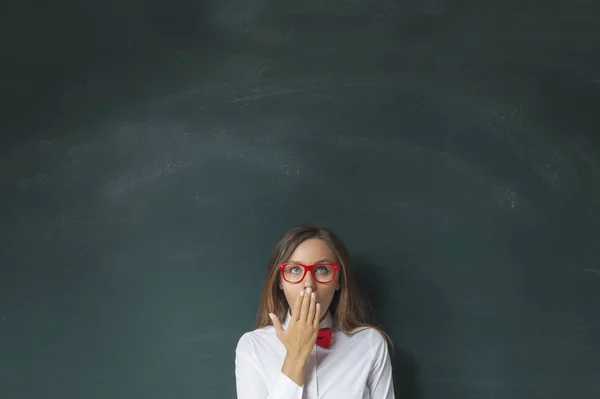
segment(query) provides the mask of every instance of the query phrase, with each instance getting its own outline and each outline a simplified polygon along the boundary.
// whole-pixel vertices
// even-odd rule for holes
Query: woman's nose
[[[315,287],[315,283],[310,273],[307,273],[303,281],[305,289],[310,287],[314,292]]]
[[[306,284],[304,287],[305,290],[309,288],[310,288],[311,292],[315,292],[316,290],[314,285],[310,284]]]

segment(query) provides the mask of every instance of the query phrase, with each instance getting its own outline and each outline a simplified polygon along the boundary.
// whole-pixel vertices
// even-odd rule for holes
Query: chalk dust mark
[[[254,168],[267,169],[290,178],[301,179],[307,177],[312,173],[310,167],[305,164],[303,156],[284,148],[274,147],[270,140],[262,138],[255,140],[242,139],[236,130],[232,132],[223,128],[217,128],[210,132],[193,134],[176,129],[172,131],[151,131],[150,135],[155,145],[149,159],[136,160],[129,170],[124,172],[106,185],[107,193],[113,200],[140,189],[147,188],[159,181],[164,181],[193,167],[197,170],[203,166],[216,162],[230,162],[250,165]],[[200,199],[200,193],[198,189],[195,198]],[[127,136],[133,135],[128,131]]]
[[[570,321],[575,327],[576,331],[577,331],[581,334],[587,333],[589,331],[593,330],[593,326],[583,318],[576,318]]]
[[[217,340],[221,338],[227,334],[227,331],[217,331],[215,332],[211,332],[199,334],[194,335],[176,342],[154,348],[157,351],[172,350],[178,347],[184,347],[198,342],[205,341],[212,341]]]
[[[112,226],[115,224],[108,222],[97,221],[87,220],[75,220],[71,221],[65,221],[59,222],[59,223],[67,225],[71,225],[75,226],[80,225],[103,226]]]
[[[385,89],[396,88],[404,86],[391,82],[364,81],[366,82],[347,83],[319,85],[308,86],[304,87],[280,90],[276,90],[253,94],[243,97],[235,97],[229,100],[229,103],[237,103],[254,101],[265,98],[281,96],[297,93],[315,91],[327,89],[340,88],[383,88]]]
[[[314,91],[321,90],[327,88],[334,87],[332,86],[323,85],[321,86],[312,86],[308,87],[291,89],[275,91],[251,95],[245,97],[241,97],[235,98],[230,99],[229,103],[235,103],[253,101],[265,98],[281,96],[296,93]]]
[[[506,206],[510,209],[511,213],[515,208],[517,204],[518,198],[517,193],[507,188],[503,187],[499,189],[501,196],[500,200],[500,204]]]
[[[443,1],[439,0],[432,0],[427,6],[427,13],[433,15],[441,15],[444,11],[446,7],[446,5]]]
[[[164,105],[173,102],[179,101],[188,97],[198,94],[201,90],[200,86],[195,86],[183,91],[169,95],[168,95],[160,101],[159,105]]]
[[[589,269],[582,269],[582,271],[587,273],[591,273],[596,276],[594,277],[600,278],[600,270],[598,269],[593,269],[587,268]]]
[[[19,181],[18,187],[21,189],[30,189],[38,186],[44,183],[48,180],[48,176],[47,173],[39,173],[34,177],[25,179],[20,182]]]
[[[595,277],[600,279],[600,269],[588,268],[581,269],[573,268],[568,268],[567,270],[571,271],[587,273],[593,274]]]
[[[507,209],[512,213],[515,209],[518,203],[518,197],[517,193],[510,189],[506,187],[495,187],[495,189],[499,195],[499,204]],[[453,155],[443,151],[439,151],[439,154],[454,165],[460,167],[464,170],[475,170],[476,167],[463,159],[458,159]],[[486,178],[485,182],[489,181]],[[482,182],[484,180],[479,180]]]
[[[501,383],[495,380],[491,379],[468,379],[446,378],[430,378],[431,381],[440,383],[451,384],[469,385],[472,386],[488,390],[492,390],[501,385]]]
[[[412,206],[412,203],[408,201],[390,201],[386,203],[387,206],[394,207],[399,207],[397,208],[404,207],[408,207]]]

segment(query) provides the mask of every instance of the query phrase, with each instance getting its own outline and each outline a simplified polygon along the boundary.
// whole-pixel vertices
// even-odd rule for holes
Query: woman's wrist
[[[307,358],[307,356],[300,354],[292,353],[288,352],[285,358],[282,369],[281,371],[297,384],[297,385],[302,386],[304,383],[305,366]]]

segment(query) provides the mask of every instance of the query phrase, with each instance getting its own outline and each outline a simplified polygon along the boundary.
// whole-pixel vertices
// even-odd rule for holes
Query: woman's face
[[[320,305],[320,320],[325,316],[337,288],[339,288],[339,277],[340,271],[338,270],[333,281],[323,284],[314,280],[312,275],[308,270],[302,282],[295,284],[289,283],[279,276],[280,286],[283,290],[291,310],[294,306],[294,301],[300,299],[299,293],[306,288],[310,287],[312,291],[316,292],[316,300]],[[311,265],[319,263],[336,263],[337,261],[333,253],[327,244],[323,240],[316,238],[304,240],[285,262],[290,263],[298,263],[306,265]]]

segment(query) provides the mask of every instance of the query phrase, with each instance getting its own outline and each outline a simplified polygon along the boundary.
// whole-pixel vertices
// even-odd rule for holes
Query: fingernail
[[[314,292],[311,294],[313,299],[314,298],[316,297],[316,293]]]
[[[272,321],[273,319],[273,314],[271,313],[269,313],[269,316]]]
[[[304,291],[303,289],[300,293],[300,296],[304,296]]]

